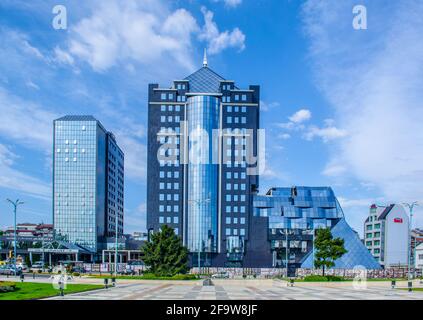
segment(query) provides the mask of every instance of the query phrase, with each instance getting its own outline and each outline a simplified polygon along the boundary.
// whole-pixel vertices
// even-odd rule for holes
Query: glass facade
[[[187,109],[188,132],[190,132],[189,141],[190,159],[188,166],[188,216],[189,226],[187,234],[187,240],[188,248],[193,252],[216,252],[217,246],[218,200],[218,181],[219,168],[217,164],[213,164],[213,147],[212,149],[213,129],[219,129],[219,99],[211,96],[196,96],[188,98]]]
[[[105,167],[105,153],[97,152],[105,147],[106,133],[98,126],[96,121],[86,121],[56,121],[54,131],[54,224],[57,235],[65,236],[67,241],[79,244],[92,251],[97,251],[97,219],[98,211],[104,211],[104,195],[99,192],[103,183],[98,175],[105,177],[104,169],[97,172],[98,167]]]
[[[115,213],[119,213],[119,233],[123,233],[123,152],[118,148],[112,134],[106,131],[102,125],[93,116],[66,116],[54,121],[53,187],[53,221],[56,234],[68,242],[77,244],[92,252],[96,252],[101,249],[110,228],[114,228]]]
[[[254,215],[258,217],[268,217],[268,236],[272,249],[274,266],[285,266],[292,263],[295,267],[312,267],[312,257],[314,230],[320,228],[331,228],[334,237],[340,237],[344,239],[346,248],[348,252],[337,262],[336,267],[341,268],[351,268],[360,264],[372,269],[381,268],[369,254],[357,235],[346,223],[343,212],[331,188],[327,187],[294,187],[290,188],[271,188],[266,195],[254,196]]]
[[[250,232],[250,221],[253,195],[258,188],[258,175],[247,174],[249,167],[246,161],[241,159],[251,155],[257,156],[257,134],[259,119],[260,87],[251,85],[248,89],[239,89],[232,80],[226,80],[207,66],[204,66],[182,80],[175,80],[171,88],[160,88],[158,84],[149,84],[147,179],[147,226],[149,233],[156,232],[165,224],[173,228],[193,255],[197,266],[197,252],[208,253],[200,256],[202,266],[241,266],[247,258],[246,250]],[[245,266],[255,266],[250,257]]]

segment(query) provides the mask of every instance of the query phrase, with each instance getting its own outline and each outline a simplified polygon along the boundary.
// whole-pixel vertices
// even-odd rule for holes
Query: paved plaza
[[[423,292],[409,292],[405,290],[391,289],[390,283],[375,283],[369,282],[366,289],[355,289],[351,283],[333,284],[301,283],[296,283],[293,287],[287,286],[286,282],[269,280],[243,281],[220,280],[215,282],[215,286],[204,286],[198,281],[186,283],[165,281],[161,282],[147,282],[129,281],[118,283],[116,287],[68,295],[64,297],[56,297],[50,299],[81,300],[387,300],[423,300]],[[399,285],[404,287],[405,283]]]

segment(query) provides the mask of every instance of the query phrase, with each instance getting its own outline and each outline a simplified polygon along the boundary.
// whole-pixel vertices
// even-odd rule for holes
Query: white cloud
[[[339,129],[335,127],[328,127],[320,128],[316,126],[310,126],[307,130],[307,131],[304,135],[305,139],[308,140],[312,140],[313,138],[318,137],[322,138],[324,142],[328,142],[328,141],[336,139],[345,137],[347,134],[346,130]]]
[[[67,52],[63,50],[58,47],[54,48],[55,60],[61,63],[72,65],[74,64],[74,58]]]
[[[210,11],[203,7],[201,8],[202,12],[204,16],[205,24],[199,37],[200,40],[204,40],[208,42],[208,53],[212,55],[212,54],[216,54],[228,48],[236,48],[240,51],[245,50],[245,41],[246,37],[242,31],[237,27],[230,31],[219,32],[218,26],[213,20],[214,14]]]
[[[290,139],[291,137],[291,135],[287,133],[283,133],[279,135],[278,134],[278,138],[285,140]]]
[[[51,186],[43,181],[23,173],[13,167],[16,161],[19,157],[10,150],[7,146],[0,144],[0,186],[7,189],[14,190],[28,194],[28,195],[46,200],[51,200]]]
[[[260,103],[260,111],[266,112],[274,108],[276,108],[280,106],[280,103],[278,102],[271,102],[269,103],[265,101],[261,100]]]
[[[225,6],[229,8],[234,8],[238,6],[242,3],[242,0],[212,0],[217,3],[218,2],[224,2]]]
[[[340,175],[344,174],[347,170],[347,168],[343,165],[339,163],[333,161],[329,163],[328,163],[322,173],[327,176],[334,177],[340,176]]]
[[[311,119],[312,114],[311,113],[308,109],[302,109],[298,111],[291,116],[290,115],[289,120],[295,124],[301,123]]]
[[[340,139],[333,153],[347,168],[346,172],[353,175],[359,180],[373,184],[381,190],[386,198],[397,201],[422,199],[423,161],[423,131],[421,127],[423,120],[423,44],[421,40],[423,36],[423,2],[413,0],[387,3],[383,5],[377,2],[365,2],[372,21],[367,31],[356,31],[351,26],[352,17],[351,10],[356,1],[325,2],[314,0],[308,0],[304,6],[304,16],[305,30],[310,42],[310,57],[313,64],[318,86],[336,111],[336,120],[346,132],[333,129],[314,130],[312,136],[339,137],[348,132],[348,137]]]
[[[9,94],[4,88],[0,87],[0,134],[6,138],[13,139],[30,148],[35,149],[42,150],[46,152],[50,152],[52,144],[52,126],[53,120],[58,116],[54,113],[46,110],[38,105]]]
[[[190,51],[191,47],[191,35],[199,30],[196,21],[189,12],[184,9],[179,9],[171,13],[158,1],[137,2],[133,1],[108,1],[106,2],[98,2],[90,17],[83,19],[70,29],[69,50],[70,54],[88,62],[95,71],[104,71],[120,63],[132,60],[144,64],[148,64],[162,60],[164,55],[170,56],[179,64],[189,69],[193,68]],[[58,51],[59,55],[62,59],[70,60]]]

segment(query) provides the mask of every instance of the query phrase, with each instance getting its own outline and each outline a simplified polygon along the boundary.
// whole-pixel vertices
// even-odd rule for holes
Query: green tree
[[[340,238],[333,238],[330,228],[324,228],[322,229],[317,229],[314,243],[315,251],[315,259],[314,264],[316,268],[323,268],[323,277],[325,274],[325,268],[329,268],[335,266],[335,260],[343,256],[347,251],[344,247],[344,240]]]
[[[150,271],[157,276],[172,276],[178,274],[186,273],[188,270],[188,249],[182,245],[182,241],[175,233],[173,229],[166,225],[163,225],[159,232],[152,233],[151,241],[146,243],[143,248],[144,254],[143,262],[150,267]]]

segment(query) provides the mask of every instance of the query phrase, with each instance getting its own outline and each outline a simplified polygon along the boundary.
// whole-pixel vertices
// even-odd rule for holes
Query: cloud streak
[[[348,133],[348,137],[340,140],[336,151],[333,155],[346,166],[348,172],[352,173],[359,179],[377,185],[387,198],[399,200],[406,199],[423,198],[421,189],[423,154],[423,131],[421,125],[423,118],[423,44],[421,40],[423,36],[423,2],[413,0],[389,3],[381,9],[374,2],[364,1],[369,13],[369,29],[365,31],[356,31],[351,27],[353,1],[331,2],[308,0],[303,7],[303,17],[305,25],[305,31],[310,43],[310,57],[317,80],[317,84],[337,113],[336,119]],[[329,132],[332,136],[339,136],[340,132],[333,131]],[[387,12],[391,13],[387,19]]]

